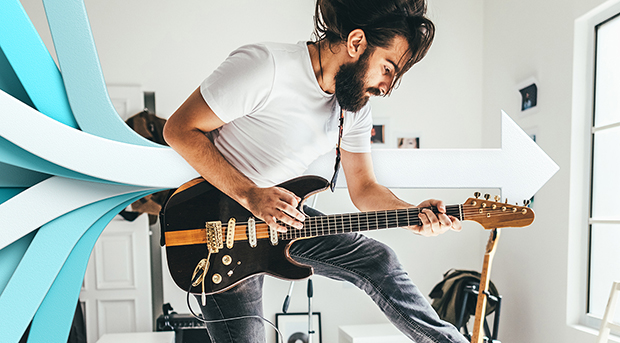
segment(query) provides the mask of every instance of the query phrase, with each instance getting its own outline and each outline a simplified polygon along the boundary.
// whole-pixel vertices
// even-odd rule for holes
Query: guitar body
[[[311,267],[297,263],[288,255],[288,249],[294,240],[281,240],[274,246],[268,238],[258,237],[255,247],[251,247],[247,239],[235,239],[234,246],[230,250],[225,243],[218,251],[210,254],[206,244],[174,245],[168,237],[194,232],[198,229],[205,229],[205,223],[219,221],[222,225],[222,232],[225,237],[229,219],[234,218],[237,223],[236,237],[248,238],[248,226],[244,225],[253,215],[246,209],[201,178],[197,178],[184,184],[170,197],[162,211],[160,218],[162,232],[166,238],[166,249],[169,270],[174,281],[181,289],[197,294],[203,293],[210,294],[222,292],[234,286],[245,279],[258,274],[268,274],[279,278],[294,280],[309,277],[313,272]],[[319,176],[302,176],[278,185],[301,197],[300,209],[307,197],[328,187],[328,182]],[[192,287],[192,280],[196,266],[207,257],[209,262],[206,275],[202,284]]]

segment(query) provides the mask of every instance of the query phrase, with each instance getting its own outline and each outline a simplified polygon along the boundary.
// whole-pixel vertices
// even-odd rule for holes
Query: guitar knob
[[[480,192],[475,192],[474,195],[476,198],[479,198],[481,194]]]
[[[487,193],[487,194],[484,195],[485,200],[489,200],[490,196],[491,195]]]
[[[221,275],[216,273],[216,274],[213,275],[212,280],[213,283],[218,284],[222,281],[222,279]]]
[[[529,206],[529,205],[531,202],[531,200],[527,199],[529,200],[525,200],[523,201],[524,205],[525,206]]]
[[[494,197],[495,202],[499,202],[501,200],[500,196],[496,195]]]

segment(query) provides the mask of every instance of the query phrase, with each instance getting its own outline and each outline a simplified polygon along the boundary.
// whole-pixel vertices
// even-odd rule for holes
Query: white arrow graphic
[[[502,197],[514,202],[530,198],[559,170],[559,166],[502,110],[501,141],[501,149],[390,149],[373,151],[372,155],[375,172],[379,183],[388,187],[397,188],[501,188]],[[329,177],[333,172],[334,154],[326,154],[311,165],[305,174],[314,174]],[[346,187],[345,177],[341,175],[338,179],[337,187]]]

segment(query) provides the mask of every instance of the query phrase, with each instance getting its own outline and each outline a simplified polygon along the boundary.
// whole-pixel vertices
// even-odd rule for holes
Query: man
[[[364,211],[415,207],[397,198],[375,180],[370,153],[370,132],[373,124],[368,103],[369,96],[384,96],[390,93],[402,75],[426,54],[434,35],[434,25],[425,17],[426,5],[424,0],[317,0],[315,19],[316,42],[292,44],[265,43],[245,46],[236,50],[189,97],[169,119],[164,129],[165,140],[208,181],[278,231],[287,231],[279,222],[301,229],[305,216],[298,208],[300,200],[296,195],[275,185],[302,174],[311,162],[338,146],[350,196],[355,206]],[[406,274],[390,248],[363,235],[346,234],[301,240],[294,243],[289,252],[296,261],[312,266],[316,274],[351,282],[367,292],[399,329],[416,342],[468,342],[453,326],[441,320]],[[262,275],[243,282],[228,291],[208,297],[203,313],[207,320],[262,315]],[[213,342],[265,342],[262,322],[253,318],[207,324]],[[423,236],[434,236],[450,230],[460,231],[460,221],[446,214],[443,201],[427,200],[417,206],[423,208],[419,216],[423,225],[407,228]],[[426,207],[436,206],[441,213],[436,214]]]

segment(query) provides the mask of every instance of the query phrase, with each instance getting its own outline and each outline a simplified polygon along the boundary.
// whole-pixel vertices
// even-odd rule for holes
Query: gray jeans
[[[414,342],[427,343],[469,342],[453,325],[441,320],[426,299],[405,272],[392,249],[384,244],[360,234],[351,233],[305,239],[294,242],[290,249],[291,258],[301,263],[312,266],[315,273],[335,280],[348,281],[366,292],[380,308],[394,325]],[[206,306],[202,308],[203,316],[208,320],[236,317],[246,315],[263,315],[262,300],[263,276],[255,276],[223,293],[208,296]],[[208,331],[213,343],[265,343],[265,329],[262,320],[250,318],[217,323],[207,324]],[[305,212],[312,216],[316,211],[310,208],[304,208]]]

